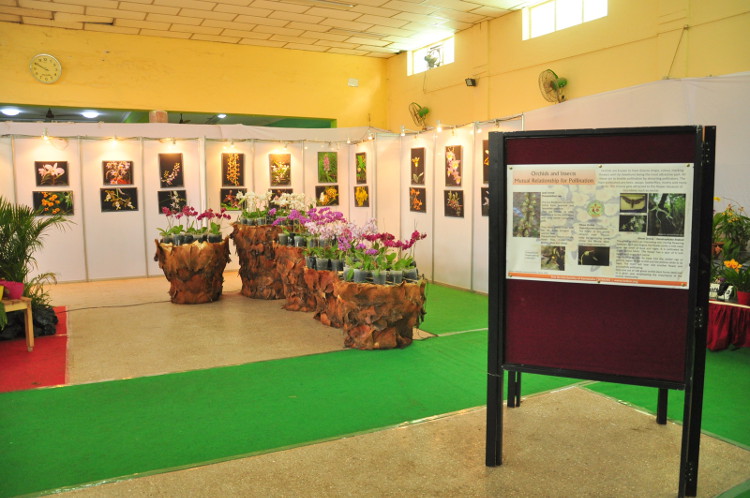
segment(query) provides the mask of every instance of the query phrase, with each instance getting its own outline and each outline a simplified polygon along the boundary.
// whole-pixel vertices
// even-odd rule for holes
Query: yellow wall
[[[329,118],[336,119],[338,127],[367,126],[386,127],[385,61],[382,59],[238,45],[27,26],[0,22],[0,102],[10,103],[151,110],[155,109]],[[28,69],[29,58],[40,52],[50,53],[61,59],[64,74],[57,83],[48,85],[35,82]],[[359,79],[359,87],[348,87],[349,78]]]
[[[547,67],[569,80],[566,96],[571,99],[663,79],[729,74],[750,70],[750,3],[745,0],[610,0],[608,17],[523,42],[521,27],[522,13],[518,11],[459,33],[456,37],[456,62],[413,76],[406,76],[406,53],[387,60],[389,92],[388,103],[388,127],[393,130],[415,127],[408,113],[408,104],[413,101],[431,109],[427,125],[434,126],[438,118],[445,125],[456,125],[508,116],[550,105],[540,94],[537,75]],[[463,80],[468,77],[478,78],[478,87],[466,87]]]
[[[521,11],[475,26],[456,35],[456,62],[413,76],[406,76],[406,53],[383,59],[192,41],[37,27],[0,22],[0,100],[7,103],[139,109],[158,109],[331,118],[341,127],[370,125],[398,131],[402,125],[414,129],[407,105],[413,101],[432,109],[427,123],[461,124],[512,115],[549,105],[539,93],[537,77],[547,67],[569,80],[566,96],[571,99],[663,79],[728,74],[750,70],[750,1],[740,0],[610,0],[608,17],[535,39],[521,41]],[[61,58],[65,72],[58,84],[44,85],[34,81],[27,68],[30,57],[37,52],[50,52]],[[478,78],[478,87],[465,87],[464,78]],[[347,87],[348,78],[358,78],[359,88]]]

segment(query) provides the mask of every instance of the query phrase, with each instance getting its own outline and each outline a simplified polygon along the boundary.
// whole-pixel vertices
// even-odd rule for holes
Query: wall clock
[[[49,54],[37,54],[31,58],[29,67],[32,75],[39,81],[46,84],[54,83],[60,78],[62,71],[61,63],[53,56]]]

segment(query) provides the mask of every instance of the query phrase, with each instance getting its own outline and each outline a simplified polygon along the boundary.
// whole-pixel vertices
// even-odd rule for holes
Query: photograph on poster
[[[355,154],[356,162],[356,183],[363,184],[367,182],[367,161],[365,152],[360,152]]]
[[[544,270],[563,271],[565,270],[565,260],[566,250],[565,246],[543,246],[541,248],[541,261],[540,268]]]
[[[513,192],[513,237],[539,237],[540,231],[541,201],[541,192]]]
[[[369,191],[368,186],[355,186],[354,189],[355,207],[369,207]]]
[[[137,188],[132,188],[104,188],[100,189],[100,198],[101,212],[138,211],[138,203]]]
[[[481,209],[481,216],[489,216],[489,187],[483,187],[480,189]]]
[[[444,215],[447,217],[463,217],[464,198],[462,190],[444,190]]]
[[[278,209],[281,207],[276,202],[282,194],[291,194],[295,191],[291,188],[273,188],[269,190],[271,194],[271,198],[269,202],[269,208],[274,208]]]
[[[646,199],[647,201],[647,193],[624,193],[620,195],[620,213],[645,213],[647,206]]]
[[[224,208],[228,211],[236,211],[241,210],[241,206],[236,196],[240,193],[244,194],[248,192],[246,188],[221,188],[220,191],[220,207]]]
[[[411,151],[411,185],[425,185],[425,148],[413,148]]]
[[[483,167],[483,183],[488,185],[489,181],[489,167],[490,163],[489,152],[489,140],[483,140],[482,143],[483,157],[482,161]]]
[[[461,186],[462,178],[462,146],[447,146],[445,149],[445,170],[446,174],[445,183],[446,186]]]
[[[284,186],[291,185],[291,154],[269,154],[270,185],[275,186]]]
[[[103,183],[107,185],[133,185],[133,161],[102,161]]]
[[[36,177],[36,186],[65,186],[69,185],[68,174],[68,165],[67,161],[35,161]]]
[[[74,215],[73,191],[32,191],[33,206],[34,210],[38,212],[38,215]]]
[[[620,214],[619,227],[620,225],[619,231],[624,232],[646,232],[647,218],[645,215],[632,215]]]
[[[610,247],[582,246],[578,246],[578,252],[579,256],[578,261],[578,265],[599,266],[609,266],[610,262]]]
[[[159,163],[160,185],[162,188],[173,187],[181,187],[184,185],[183,174],[184,167],[183,162],[183,157],[182,153],[159,153]]]
[[[415,212],[426,213],[426,188],[417,188],[411,187],[409,196],[410,206],[410,211]]]
[[[328,186],[315,186],[315,192],[318,206],[339,206],[339,192],[338,185]]]
[[[222,153],[221,156],[222,180],[222,186],[228,186],[240,187],[244,185],[244,154],[234,152],[232,153]]]
[[[163,214],[162,209],[166,207],[173,212],[177,212],[187,205],[186,192],[185,190],[167,190],[163,191],[158,191],[158,205],[159,213]]]
[[[680,237],[684,235],[685,223],[686,195],[678,193],[669,193],[653,194],[648,195],[648,225],[647,234],[650,236],[676,236]]]
[[[645,164],[608,164],[508,165],[507,191],[512,203],[506,214],[507,275],[514,278],[567,280],[581,283],[680,288],[688,288],[690,266],[691,214],[693,171],[692,165],[683,163],[649,163]]]
[[[336,183],[338,179],[337,176],[338,167],[337,160],[337,152],[318,152],[318,183]]]

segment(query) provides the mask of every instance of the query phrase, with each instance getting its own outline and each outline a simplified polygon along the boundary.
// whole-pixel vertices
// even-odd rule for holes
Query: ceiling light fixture
[[[216,116],[220,119],[222,119],[226,118],[227,115],[223,113],[221,113]]]
[[[81,112],[82,116],[89,119],[93,119],[99,116],[101,114],[97,111],[93,110],[86,110]]]
[[[19,114],[20,110],[17,108],[10,107],[6,107],[1,110],[2,114],[6,115],[7,116],[15,116]]]

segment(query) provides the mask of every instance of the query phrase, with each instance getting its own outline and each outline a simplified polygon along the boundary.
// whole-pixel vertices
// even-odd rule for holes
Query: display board
[[[490,256],[489,295],[488,465],[500,464],[502,371],[528,372],[686,390],[686,432],[699,434],[705,347],[705,314],[707,310],[713,176],[714,127],[662,127],[652,128],[490,133]],[[697,470],[688,468],[692,456],[697,460],[697,449],[690,455],[683,453],[686,482],[695,482]]]

